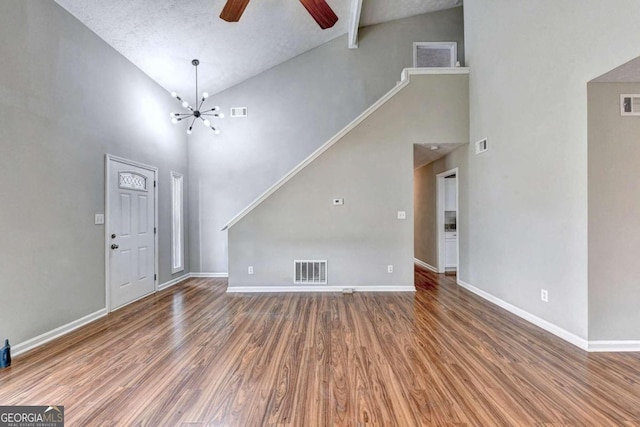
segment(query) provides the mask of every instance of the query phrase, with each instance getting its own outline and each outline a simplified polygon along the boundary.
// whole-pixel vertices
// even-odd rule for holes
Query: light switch
[[[334,198],[333,201],[333,205],[337,206],[340,205],[344,205],[344,199],[342,198]]]
[[[95,219],[94,221],[95,225],[100,225],[104,224],[104,214],[95,214]]]
[[[404,211],[398,211],[397,214],[397,218],[401,220],[405,220],[406,218],[406,212]]]

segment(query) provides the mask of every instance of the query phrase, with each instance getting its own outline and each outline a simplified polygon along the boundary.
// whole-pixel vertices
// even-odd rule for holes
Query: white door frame
[[[154,176],[154,248],[154,291],[158,292],[158,279],[157,275],[159,263],[158,232],[157,233],[158,217],[158,188],[157,184],[158,172],[158,168],[127,159],[108,154],[105,157],[105,249],[105,288],[106,306],[107,312],[111,312],[110,267],[110,253],[109,249],[111,241],[110,235],[109,224],[110,207],[109,202],[110,178],[110,162],[114,161],[147,170],[153,172]]]
[[[459,201],[459,176],[457,167],[436,175],[436,196],[437,230],[437,267],[438,273],[445,273],[446,269],[445,262],[445,243],[444,220],[445,188],[445,177],[456,174],[456,218],[457,226],[456,230],[457,236],[456,242],[457,248],[457,253],[456,268],[459,272],[460,264],[460,256],[459,245],[460,239],[459,222],[459,214],[460,210]]]

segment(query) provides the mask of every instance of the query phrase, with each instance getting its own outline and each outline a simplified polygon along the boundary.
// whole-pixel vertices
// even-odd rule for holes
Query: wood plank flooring
[[[225,279],[192,279],[120,310],[73,333],[15,359],[11,368],[0,371],[0,404],[64,405],[67,426],[362,426],[409,426],[454,425],[485,426],[625,426],[640,425],[640,354],[588,354],[456,286],[454,276],[441,276],[420,269],[416,271],[417,293],[296,294],[227,295]]]

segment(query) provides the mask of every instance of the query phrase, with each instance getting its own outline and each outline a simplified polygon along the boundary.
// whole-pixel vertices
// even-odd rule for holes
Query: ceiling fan
[[[329,28],[333,27],[338,20],[338,16],[334,12],[325,0],[300,0],[300,1],[312,17],[323,30]],[[220,18],[228,22],[238,22],[250,0],[227,0],[227,1],[220,15]]]

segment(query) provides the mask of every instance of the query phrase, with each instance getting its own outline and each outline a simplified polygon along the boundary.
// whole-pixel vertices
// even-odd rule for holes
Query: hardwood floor
[[[456,286],[454,276],[445,276],[418,269],[416,273],[417,293],[296,294],[227,295],[225,279],[193,279],[126,307],[73,333],[14,359],[12,368],[0,370],[0,404],[64,405],[67,425],[230,426],[286,425],[291,426],[414,426],[447,425],[497,426],[560,425],[601,426],[640,425],[640,354],[588,354]]]

